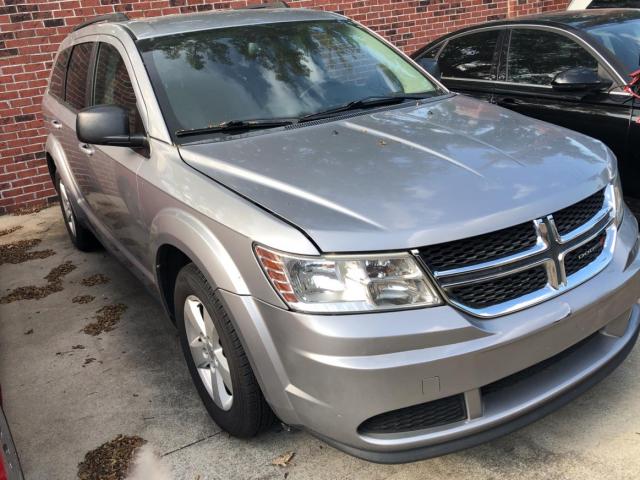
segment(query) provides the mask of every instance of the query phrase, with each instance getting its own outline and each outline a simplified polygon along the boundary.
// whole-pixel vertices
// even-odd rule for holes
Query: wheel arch
[[[45,154],[48,170],[55,187],[57,188],[55,179],[57,173],[64,182],[67,190],[71,190],[71,200],[74,204],[78,204],[80,197],[79,190],[69,168],[65,152],[59,140],[55,136],[50,134],[47,138],[45,146]]]
[[[175,209],[167,209],[156,216],[151,225],[152,238],[151,245],[153,256],[156,283],[171,319],[175,321],[174,315],[173,294],[176,276],[182,267],[189,263],[194,263],[206,278],[214,290],[220,288],[237,294],[250,295],[249,289],[232,257],[220,240],[202,221],[183,211]]]

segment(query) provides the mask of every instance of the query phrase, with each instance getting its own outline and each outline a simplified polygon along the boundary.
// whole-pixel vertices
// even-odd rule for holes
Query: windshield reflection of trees
[[[322,65],[329,71],[344,69],[348,72],[354,69],[354,60],[363,58],[370,59],[364,53],[354,37],[355,28],[346,23],[332,22],[326,26],[318,22],[311,26],[305,23],[284,26],[279,24],[264,25],[200,32],[161,38],[154,42],[152,49],[161,50],[168,59],[176,60],[183,56],[190,67],[196,70],[201,70],[206,67],[206,60],[216,64],[226,65],[242,78],[250,78],[256,87],[253,91],[265,92],[271,85],[263,75],[258,74],[259,70],[273,71],[277,80],[286,84],[300,93],[309,87],[312,73],[309,63],[309,59],[314,63]]]

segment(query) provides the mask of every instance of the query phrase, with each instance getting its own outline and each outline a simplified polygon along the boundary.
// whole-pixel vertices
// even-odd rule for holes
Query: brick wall
[[[260,0],[239,1],[199,0],[0,0],[0,214],[26,207],[35,207],[55,200],[55,193],[48,176],[43,148],[45,136],[40,114],[41,95],[44,91],[57,47],[74,25],[93,15],[124,11],[131,17],[166,15],[244,6],[248,3],[260,3]],[[469,25],[490,20],[551,10],[564,9],[569,0],[426,0],[410,1],[388,0],[356,1],[320,0],[290,1],[291,6],[323,9],[340,12],[372,28],[409,53],[431,40],[448,32]]]

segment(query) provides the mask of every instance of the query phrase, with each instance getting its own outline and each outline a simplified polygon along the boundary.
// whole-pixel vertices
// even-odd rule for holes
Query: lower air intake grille
[[[546,286],[547,282],[547,275],[544,267],[536,267],[515,274],[489,281],[456,287],[452,287],[448,292],[448,296],[452,300],[476,309],[483,308],[498,304],[540,290]]]
[[[463,394],[456,395],[421,404],[384,413],[365,420],[357,430],[362,434],[386,434],[419,430],[434,427],[465,420],[467,416]]]

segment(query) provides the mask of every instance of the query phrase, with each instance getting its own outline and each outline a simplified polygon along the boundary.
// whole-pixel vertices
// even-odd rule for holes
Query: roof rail
[[[257,4],[248,5],[245,7],[241,7],[244,9],[256,9],[279,8],[290,8],[290,7],[287,2],[283,1],[274,1],[276,2],[272,2]]]
[[[83,28],[96,23],[107,22],[117,22],[126,21],[130,19],[125,13],[120,12],[116,13],[96,16],[88,19],[81,23],[73,27],[72,31],[76,31]]]

